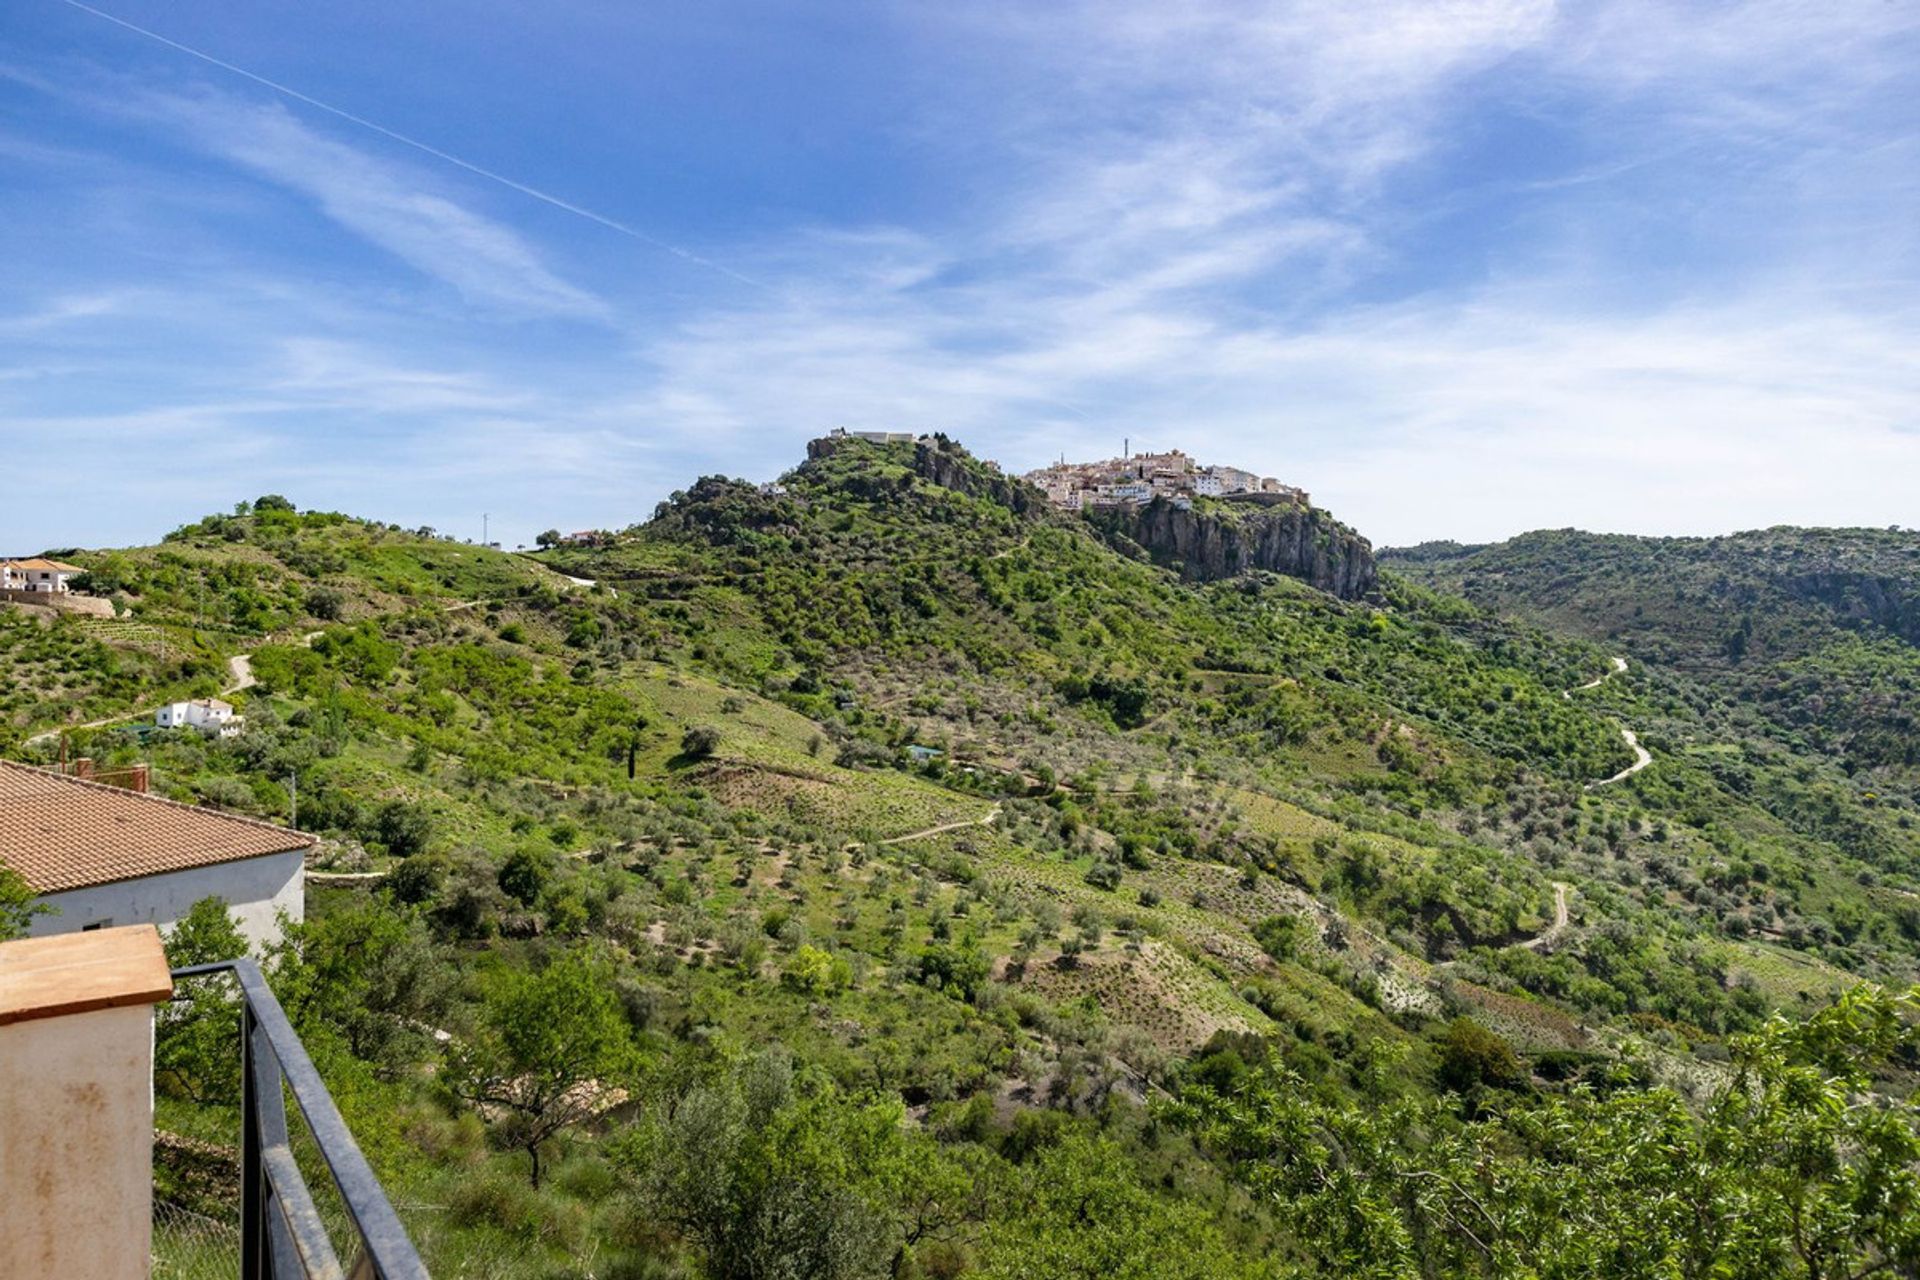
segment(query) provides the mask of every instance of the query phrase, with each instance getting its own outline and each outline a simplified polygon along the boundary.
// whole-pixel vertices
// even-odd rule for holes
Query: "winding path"
[[[1522,949],[1537,949],[1556,939],[1569,928],[1569,918],[1568,893],[1571,886],[1563,882],[1555,881],[1553,885],[1555,898],[1554,905],[1554,923],[1535,937],[1518,944]]]
[[[991,825],[999,816],[1002,808],[997,802],[983,817],[943,824],[878,841],[882,845],[893,845],[928,837],[950,831],[969,827]]]
[[[57,738],[63,733],[103,727],[148,716],[165,704],[155,704],[76,725],[65,725],[36,734],[26,739],[23,745],[28,746]],[[228,683],[219,691],[221,696],[249,689],[258,683],[252,669],[252,652],[230,655],[226,660]],[[308,648],[324,631],[316,630],[302,635],[299,643]]]
[[[1585,784],[1585,789],[1590,790],[1622,781],[1641,771],[1653,762],[1653,756],[1640,744],[1635,731],[1622,725],[1619,732],[1627,745],[1634,753],[1636,758],[1633,764],[1610,777]],[[1620,655],[1611,658],[1612,668],[1608,671],[1584,684],[1563,691],[1563,698],[1570,701],[1572,693],[1596,688],[1628,669],[1628,660]]]
[[[1570,701],[1572,692],[1588,690],[1598,687],[1614,676],[1625,672],[1629,665],[1624,657],[1616,656],[1611,659],[1612,669],[1579,686],[1563,691],[1563,698]]]

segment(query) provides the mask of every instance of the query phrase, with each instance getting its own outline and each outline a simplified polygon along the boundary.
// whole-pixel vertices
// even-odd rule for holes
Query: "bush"
[[[681,753],[689,759],[698,760],[710,758],[718,750],[721,740],[721,736],[718,730],[710,726],[690,726],[683,734],[681,742]]]
[[[425,851],[432,829],[431,819],[424,806],[410,804],[402,800],[394,799],[383,805],[376,816],[373,837],[379,840],[394,857],[406,858]]]
[[[1442,1041],[1438,1079],[1443,1088],[1464,1094],[1480,1086],[1496,1088],[1518,1088],[1526,1082],[1526,1072],[1510,1044],[1501,1036],[1469,1018],[1461,1017],[1451,1023]]]
[[[305,602],[305,607],[308,613],[315,618],[327,621],[338,621],[343,617],[346,600],[344,593],[333,587],[318,587],[308,593]]]
[[[523,847],[508,856],[498,872],[497,881],[502,891],[524,905],[531,906],[538,902],[551,876],[551,859],[546,853]]]

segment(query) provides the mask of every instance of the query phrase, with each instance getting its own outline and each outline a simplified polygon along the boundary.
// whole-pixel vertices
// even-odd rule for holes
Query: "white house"
[[[14,560],[0,560],[0,590],[7,590],[64,595],[70,592],[70,579],[84,571],[81,567],[40,557]]]
[[[158,708],[155,713],[155,725],[161,728],[194,728],[210,736],[232,737],[244,729],[244,717],[235,715],[232,705],[220,699],[204,698],[172,703]]]
[[[251,945],[258,948],[280,940],[279,914],[298,922],[304,915],[304,863],[315,837],[267,823],[0,760],[0,861],[20,875],[42,902],[58,910],[30,921],[29,937],[151,922],[165,931],[185,915],[195,902],[212,895],[225,899]]]

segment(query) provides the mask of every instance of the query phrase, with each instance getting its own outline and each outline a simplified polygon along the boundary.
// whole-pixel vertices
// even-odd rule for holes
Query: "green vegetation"
[[[264,500],[187,528],[157,548],[74,555],[124,590],[131,616],[197,644],[207,671],[250,651],[246,733],[227,740],[116,728],[73,731],[69,747],[107,765],[144,757],[162,794],[284,821],[298,792],[299,825],[322,836],[318,868],[359,877],[309,887],[308,917],[264,963],[437,1274],[826,1277],[1788,1275],[1912,1274],[1913,1011],[1888,995],[1920,974],[1914,795],[1891,756],[1869,766],[1675,663],[1658,665],[1604,630],[1547,630],[1448,592],[1402,557],[1371,600],[1345,602],[1273,573],[1190,585],[944,443],[926,448],[853,443],[807,462],[773,490],[707,477],[607,545],[515,557]],[[230,1142],[232,1109],[209,1044],[227,1016],[212,995],[169,1013],[161,1044],[163,1124],[188,1138]],[[158,670],[96,695],[126,710],[181,676]],[[1619,726],[1635,726],[1656,762],[1625,782],[1589,788],[1633,761]],[[1628,1229],[1636,1178],[1666,1197],[1647,1232]],[[193,953],[221,942],[214,906],[173,941]],[[219,631],[196,613],[202,576],[220,581]],[[1877,653],[1909,641],[1862,628],[1841,637]],[[61,718],[49,707],[17,718],[22,736]],[[1756,620],[1743,661],[1776,643]],[[1630,670],[1589,689],[1619,651]]]

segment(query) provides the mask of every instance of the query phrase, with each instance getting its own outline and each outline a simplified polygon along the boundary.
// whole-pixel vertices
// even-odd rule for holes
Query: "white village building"
[[[236,715],[231,704],[216,698],[204,698],[167,704],[155,711],[155,725],[161,728],[193,728],[211,736],[230,737],[244,731],[244,716]]]
[[[257,949],[280,940],[279,915],[296,922],[304,918],[304,860],[315,838],[277,825],[0,760],[0,862],[19,874],[42,902],[58,910],[30,920],[29,937],[152,922],[164,931],[186,915],[194,903],[211,895],[225,900],[250,944]]]
[[[0,561],[0,590],[6,590],[61,595],[70,593],[70,579],[85,571],[77,566],[41,557]]]

